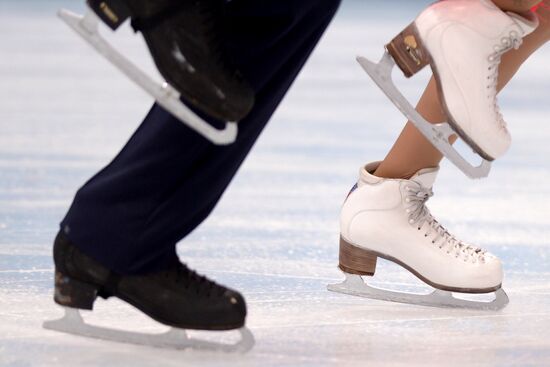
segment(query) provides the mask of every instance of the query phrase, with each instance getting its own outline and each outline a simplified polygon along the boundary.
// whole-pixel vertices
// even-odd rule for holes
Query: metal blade
[[[225,145],[233,143],[236,139],[238,131],[236,122],[227,122],[225,128],[221,130],[216,129],[198,116],[192,111],[181,101],[179,92],[166,83],[161,84],[156,82],[116,50],[100,35],[98,29],[99,19],[95,13],[90,10],[83,16],[76,14],[64,9],[58,11],[58,16],[84,39],[95,49],[130,79],[136,83],[156,100],[158,104],[175,116],[183,123],[214,143],[220,145]]]
[[[407,292],[401,292],[383,289],[368,285],[359,275],[344,273],[346,278],[342,283],[328,285],[328,290],[335,292],[351,295],[374,299],[394,302],[411,304],[434,307],[467,308],[467,309],[488,310],[496,311],[505,307],[509,302],[509,298],[502,288],[494,292],[495,298],[491,301],[474,301],[462,299],[454,297],[452,292],[445,291],[437,289],[430,293],[426,294],[419,294]]]
[[[447,123],[432,124],[425,120],[399,91],[393,82],[392,77],[392,71],[395,65],[394,61],[389,53],[386,51],[379,63],[374,63],[363,57],[358,57],[357,60],[361,66],[392,102],[417,128],[437,149],[465,174],[471,178],[480,178],[487,177],[491,168],[491,162],[483,159],[479,166],[473,166],[452,147],[448,140],[450,136],[456,134]]]

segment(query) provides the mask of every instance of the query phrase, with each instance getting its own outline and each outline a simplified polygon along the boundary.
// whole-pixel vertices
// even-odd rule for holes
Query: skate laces
[[[202,20],[201,24],[202,28],[202,32],[206,39],[207,43],[210,47],[210,50],[213,61],[224,70],[229,75],[233,75],[240,83],[243,79],[242,75],[237,70],[235,66],[228,60],[228,56],[224,49],[224,45],[226,42],[226,32],[222,25],[223,17],[223,3],[219,1],[198,1],[197,6]]]
[[[493,46],[494,52],[488,57],[489,65],[488,70],[489,74],[487,77],[488,83],[487,88],[489,92],[488,94],[488,98],[495,112],[499,124],[502,129],[506,129],[506,122],[505,122],[498,103],[497,92],[499,68],[501,60],[503,54],[512,49],[518,49],[521,45],[523,41],[522,38],[517,31],[513,30],[508,33],[509,35],[501,38],[501,42]]]
[[[419,231],[424,227],[424,223],[429,225],[424,236],[428,237],[433,235],[432,244],[437,245],[439,249],[444,250],[449,254],[453,254],[456,258],[460,257],[465,261],[469,261],[475,263],[478,261],[484,261],[485,251],[477,247],[465,243],[459,240],[453,235],[434,218],[425,204],[433,195],[432,189],[427,189],[419,185],[415,187],[408,185],[406,188],[406,196],[405,201],[410,204],[406,211],[409,215],[409,224],[416,226]]]
[[[197,295],[203,295],[207,297],[216,296],[221,296],[227,290],[213,281],[212,281],[206,277],[201,275],[194,271],[188,268],[186,265],[179,263],[176,267],[174,272],[175,276],[175,283],[181,283],[187,289],[194,289]]]

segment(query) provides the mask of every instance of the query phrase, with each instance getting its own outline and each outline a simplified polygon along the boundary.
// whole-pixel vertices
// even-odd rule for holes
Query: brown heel
[[[416,29],[415,23],[412,23],[395,37],[390,43],[385,46],[387,50],[395,61],[398,66],[408,78],[420,71],[424,67],[429,64],[430,59],[430,55],[424,47]]]
[[[98,288],[97,286],[79,281],[66,276],[57,270],[55,276],[55,280],[54,301],[60,305],[68,307],[88,310],[92,310],[94,302],[98,294]]]
[[[340,239],[339,268],[344,272],[353,274],[373,276],[375,272],[377,260],[377,255],[370,251],[358,247],[348,243],[348,242],[341,237]]]

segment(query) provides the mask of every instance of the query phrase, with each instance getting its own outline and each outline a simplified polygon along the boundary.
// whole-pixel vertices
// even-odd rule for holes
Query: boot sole
[[[220,99],[218,92],[215,85],[211,85],[209,90],[203,83],[192,83],[188,81],[184,83],[177,83],[180,87],[176,88],[185,100],[195,107],[216,119],[224,121],[239,121],[246,117],[252,109],[254,105],[254,93],[251,87],[244,88],[243,94],[249,95],[245,98],[246,102],[241,104],[227,104],[225,99]],[[122,23],[132,16],[130,9],[120,0],[87,0],[88,5],[108,27],[115,31],[119,28]],[[169,71],[173,69],[169,63],[165,66],[164,52],[156,47],[156,42],[153,41],[154,36],[145,32],[141,32],[145,40],[154,62],[161,75],[170,75]],[[201,75],[195,68],[192,72],[185,69],[180,70],[187,75],[190,80],[196,79],[195,75]],[[196,90],[207,91],[206,95],[213,96],[202,99],[197,97]],[[215,109],[211,106],[223,106],[223,109]],[[195,67],[201,64],[195,63]],[[187,80],[183,76],[181,80]],[[209,101],[209,104],[202,101]]]
[[[374,251],[365,249],[353,244],[345,239],[341,235],[340,240],[339,263],[339,268],[343,271],[347,273],[359,275],[373,276],[376,270],[377,258],[382,258],[397,264],[409,271],[422,281],[434,288],[446,291],[463,293],[480,294],[493,292],[501,288],[502,284],[488,288],[468,288],[450,287],[433,282],[405,263],[393,257]]]

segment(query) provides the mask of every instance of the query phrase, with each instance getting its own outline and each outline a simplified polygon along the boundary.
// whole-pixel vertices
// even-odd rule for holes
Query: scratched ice
[[[243,292],[249,304],[248,323],[258,342],[248,355],[222,355],[202,352],[165,350],[84,339],[41,329],[41,321],[61,316],[61,311],[52,301],[52,279],[51,240],[76,188],[115,154],[150,107],[151,100],[104,61],[53,15],[62,6],[82,11],[83,5],[77,1],[1,0],[0,5],[0,366],[208,366],[443,365],[550,365],[550,187],[548,103],[550,50],[547,46],[532,58],[500,98],[514,137],[513,149],[495,164],[489,179],[473,182],[445,162],[430,209],[457,235],[485,246],[504,260],[506,276],[504,285],[512,301],[500,312],[463,311],[387,303],[326,292],[326,284],[342,278],[336,267],[339,205],[354,182],[359,165],[371,160],[382,158],[403,125],[403,119],[353,60],[357,53],[375,59],[383,53],[382,45],[407,24],[427,2],[350,1],[344,4],[340,14],[257,144],[212,217],[179,245],[179,254],[191,266]],[[119,301],[99,301],[89,322],[139,331],[154,331],[163,329]],[[399,289],[420,289],[422,284],[399,267],[384,262],[378,268],[376,282]],[[138,38],[128,28],[109,37],[129,55],[153,72],[153,67]],[[416,98],[429,75],[425,73],[409,81],[397,78],[409,98]]]

